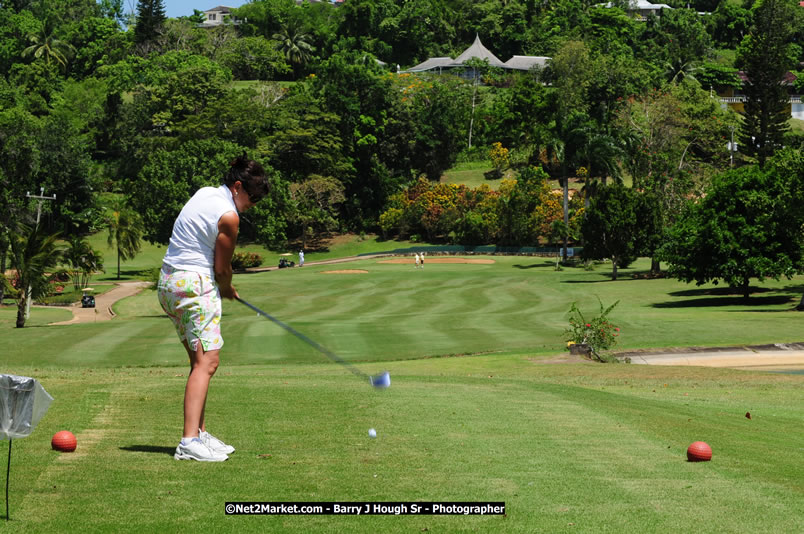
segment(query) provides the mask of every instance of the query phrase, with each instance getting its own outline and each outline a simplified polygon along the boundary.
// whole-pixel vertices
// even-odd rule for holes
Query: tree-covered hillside
[[[790,111],[773,103],[802,91],[804,11],[796,1],[668,0],[669,8],[640,19],[627,2],[502,0],[347,0],[339,5],[288,0],[255,0],[233,11],[236,16],[215,27],[200,27],[201,16],[166,19],[161,0],[140,0],[133,13],[125,13],[122,0],[0,0],[0,207],[5,245],[17,222],[32,217],[38,202],[25,193],[43,191],[57,200],[41,202],[41,224],[47,231],[79,236],[108,226],[109,216],[99,201],[101,192],[119,193],[144,221],[144,238],[165,243],[178,210],[197,187],[218,182],[231,159],[243,151],[266,166],[274,186],[270,198],[249,214],[241,235],[271,245],[339,230],[382,230],[389,234],[418,232],[434,240],[485,241],[522,245],[579,240],[583,214],[600,188],[622,181],[658,199],[662,232],[669,230],[688,204],[706,191],[713,176],[733,166],[762,164],[784,146],[801,151],[802,134],[784,130]],[[524,71],[497,69],[479,61],[470,76],[404,73],[406,69],[432,57],[456,57],[478,37],[503,62],[516,55],[549,57],[546,68]],[[520,177],[521,184],[444,196],[428,185],[458,161],[492,158],[498,176]],[[716,93],[745,88],[745,118],[721,104]],[[557,181],[564,194],[557,201],[532,180]],[[737,139],[741,150],[733,155],[726,145]],[[784,28],[771,29],[774,20],[785,20]],[[781,72],[788,84],[773,83]],[[763,145],[744,146],[752,138]]]

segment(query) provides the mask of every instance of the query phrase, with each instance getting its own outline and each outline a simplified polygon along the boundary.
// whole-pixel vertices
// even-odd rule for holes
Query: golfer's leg
[[[215,373],[219,363],[219,349],[204,351],[202,345],[198,343],[196,352],[189,351],[191,362],[191,369],[186,386],[184,402],[184,437],[198,437],[198,429],[204,429],[204,416],[205,404],[210,380]]]

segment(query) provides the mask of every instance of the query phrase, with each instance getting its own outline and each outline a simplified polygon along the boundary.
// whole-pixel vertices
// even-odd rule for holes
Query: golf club
[[[387,371],[377,376],[371,376],[361,371],[352,364],[346,361],[342,358],[325,347],[316,342],[287,324],[265,312],[237,296],[237,300],[258,314],[268,319],[300,339],[313,347],[333,361],[344,366],[355,375],[363,379],[368,379],[371,385],[377,388],[386,388],[390,386],[390,376]]]

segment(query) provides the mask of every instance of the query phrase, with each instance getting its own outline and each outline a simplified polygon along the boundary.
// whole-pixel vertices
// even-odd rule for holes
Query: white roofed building
[[[232,14],[234,8],[226,6],[218,6],[203,12],[205,17],[204,22],[198,25],[199,27],[208,28],[219,26],[225,24],[233,24],[238,25],[242,23],[237,17]]]
[[[518,70],[527,71],[535,67],[544,68],[551,58],[539,56],[514,56],[504,63],[483,45],[478,35],[471,46],[454,59],[450,57],[442,57],[430,58],[419,64],[404,71],[406,73],[431,72],[440,74],[446,71],[457,69],[463,70],[467,68],[466,64],[470,59],[475,58],[488,61],[489,66],[510,70]]]
[[[501,68],[505,68],[505,64],[501,61],[483,45],[479,38],[479,35],[476,34],[476,38],[472,45],[455,59],[456,64],[461,65],[473,58],[477,58],[483,60],[487,60],[490,66]]]
[[[673,9],[672,7],[666,4],[654,4],[646,0],[630,0],[629,5],[625,10],[639,20],[645,21],[649,15],[661,16],[661,9]],[[605,4],[599,4],[599,6],[607,8],[613,7],[612,1]]]
[[[536,56],[520,56],[516,55],[504,63],[506,68],[520,70],[529,70],[535,67],[543,69],[546,68],[548,62],[551,58],[550,57]]]

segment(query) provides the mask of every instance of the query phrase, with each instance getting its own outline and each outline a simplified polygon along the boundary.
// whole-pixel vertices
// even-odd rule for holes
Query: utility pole
[[[26,192],[26,198],[33,198],[38,200],[37,207],[36,226],[37,230],[40,222],[42,202],[45,200],[55,200],[57,195],[47,196],[44,195],[44,187],[40,187],[40,195],[31,195],[30,192]],[[26,320],[30,318],[31,295],[31,287],[29,283],[26,295],[26,309],[25,316]]]

